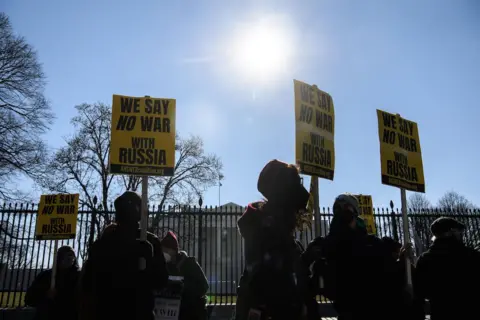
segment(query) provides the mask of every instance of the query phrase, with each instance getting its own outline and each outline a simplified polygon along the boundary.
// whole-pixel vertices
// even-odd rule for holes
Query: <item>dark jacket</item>
[[[421,299],[428,299],[430,302],[431,320],[456,319],[472,319],[478,317],[478,303],[480,300],[480,292],[478,289],[480,286],[480,253],[472,249],[453,239],[436,239],[430,249],[420,256],[416,265],[416,271],[414,275],[414,291],[416,296]]]
[[[180,309],[179,320],[205,320],[207,316],[206,311],[206,295],[209,288],[208,282],[202,269],[194,257],[189,257],[185,251],[180,251],[174,263],[167,263],[167,267],[169,275],[176,276],[180,276],[184,277],[184,282]]]
[[[134,237],[126,236],[114,227],[108,227],[101,236],[94,244],[90,250],[88,259],[84,265],[82,272],[81,287],[82,303],[82,318],[90,320],[99,319],[113,319],[128,318],[134,320],[149,320],[154,318],[154,290],[163,290],[168,280],[168,275],[164,258],[159,239],[151,233],[147,233],[147,243],[142,243]],[[141,257],[145,258],[147,267],[145,271],[139,271],[139,261]]]
[[[348,319],[384,319],[385,315],[395,313],[395,306],[391,297],[394,273],[394,266],[386,264],[387,254],[380,239],[368,235],[360,230],[353,230],[338,221],[332,221],[330,232],[325,241],[325,254],[327,267],[325,282],[328,286],[329,298],[334,301],[335,310],[342,316]]]
[[[77,319],[77,297],[76,295],[77,285],[80,273],[77,266],[75,266],[65,271],[57,270],[55,288],[56,293],[53,299],[47,298],[47,293],[50,289],[51,282],[52,270],[47,270],[42,272],[37,276],[32,284],[28,289],[25,298],[25,304],[36,308],[36,314],[34,319],[38,320]]]
[[[270,207],[268,203],[255,203],[249,205],[246,211],[238,221],[238,227],[245,242],[245,262],[246,266],[240,281],[240,286],[238,292],[236,308],[236,319],[241,320],[246,319],[251,308],[259,308],[274,319],[296,319],[300,316],[305,297],[306,290],[308,290],[308,279],[305,279],[305,272],[301,268],[301,250],[296,243],[292,234],[291,223],[288,213],[283,213],[281,208]]]

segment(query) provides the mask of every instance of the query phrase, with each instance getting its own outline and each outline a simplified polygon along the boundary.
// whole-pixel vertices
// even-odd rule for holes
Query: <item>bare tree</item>
[[[411,234],[414,240],[415,245],[415,249],[417,256],[418,256],[430,246],[431,242],[430,227],[430,223],[426,220],[424,216],[411,216],[409,220],[411,225]],[[420,193],[414,193],[409,196],[408,203],[409,213],[412,214],[417,215],[428,212],[432,209],[431,203],[425,195]]]
[[[80,192],[81,204],[90,209],[94,208],[93,198],[97,194],[102,208],[107,209],[113,195],[124,190],[137,191],[142,177],[136,176],[113,175],[109,173],[108,167],[111,133],[111,106],[99,103],[94,104],[84,104],[77,106],[78,115],[71,120],[76,130],[75,134],[66,140],[66,145],[58,150],[53,156],[47,168],[47,172],[40,181],[43,187],[56,192]],[[176,144],[177,161],[175,165],[175,174],[171,177],[150,177],[150,188],[149,192],[152,203],[158,203],[162,209],[164,205],[188,205],[197,200],[199,195],[209,187],[215,185],[221,172],[222,164],[218,156],[205,154],[202,139],[194,136],[184,139],[177,135]],[[157,214],[154,218],[153,225],[157,227],[162,214]],[[109,215],[102,215],[106,223],[111,223]]]
[[[42,166],[46,157],[46,150],[44,142],[40,138],[48,129],[53,117],[50,106],[44,95],[45,79],[41,65],[37,59],[37,55],[33,47],[26,42],[24,38],[14,34],[7,15],[0,13],[0,196],[5,199],[13,199],[19,194],[11,182],[20,175],[34,177],[41,172]]]
[[[446,212],[464,212],[467,210],[475,209],[472,203],[462,195],[454,191],[449,191],[444,194],[438,201],[438,208]]]
[[[127,175],[122,175],[121,178],[121,187],[125,189],[127,191],[132,191],[136,192],[138,189],[142,181],[142,177],[141,176]]]
[[[205,154],[203,146],[203,140],[197,136],[191,136],[187,138],[182,138],[177,135],[176,140],[177,162],[176,160],[174,176],[168,177],[158,177],[152,178],[152,184],[157,192],[152,195],[151,199],[159,200],[159,207],[162,208],[166,205],[189,205],[196,204],[200,195],[207,189],[217,184],[222,173],[223,165],[219,157],[213,154]],[[161,213],[157,213],[153,220],[152,227],[156,229],[161,219]]]
[[[4,220],[0,222],[0,230],[2,234],[0,238],[0,255],[2,262],[12,269],[20,269],[26,267],[30,260],[30,255],[28,254],[31,248],[31,241],[33,242],[35,238],[30,238],[32,230],[25,230],[19,221],[13,217],[10,220]]]
[[[425,195],[420,193],[414,193],[409,197],[408,202],[408,207],[411,212],[416,213],[420,213],[428,209],[431,209],[432,207],[431,203]]]
[[[108,160],[110,144],[111,116],[111,110],[109,106],[101,103],[83,104],[75,107],[79,114],[70,120],[76,131],[72,136],[66,139],[66,146],[60,148],[53,156],[48,166],[48,170],[41,181],[41,185],[53,192],[80,193],[80,204],[90,209],[94,209],[94,198],[97,194],[103,209],[107,210],[112,190],[112,183],[114,176],[109,174],[108,167]],[[110,224],[110,216],[104,215],[105,222]]]

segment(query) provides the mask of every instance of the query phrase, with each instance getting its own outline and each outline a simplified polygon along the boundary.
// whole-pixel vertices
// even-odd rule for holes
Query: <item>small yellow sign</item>
[[[391,114],[377,109],[378,124],[379,128],[380,151],[382,183],[388,185],[397,187],[416,192],[425,193],[425,183],[418,127],[416,123],[405,119],[397,115]]]
[[[320,90],[315,86],[309,85],[300,81],[294,80],[295,104],[296,142],[295,150],[296,158],[296,163],[299,165],[301,173],[330,180],[334,180],[335,159],[334,138],[335,120],[333,100],[329,94]]]
[[[109,161],[111,173],[133,175],[162,176],[173,176],[175,163],[175,129],[176,99],[170,99],[113,95],[112,113],[111,142]]]
[[[365,222],[368,234],[372,234],[376,235],[377,233],[375,221],[373,213],[373,209],[372,196],[368,195],[355,195],[355,196],[358,200],[359,204],[360,216],[364,221]]]
[[[76,228],[78,212],[79,198],[79,194],[58,194],[54,195],[41,195],[40,201],[38,209],[38,214],[36,223],[35,236],[36,240],[74,239],[76,234]]]

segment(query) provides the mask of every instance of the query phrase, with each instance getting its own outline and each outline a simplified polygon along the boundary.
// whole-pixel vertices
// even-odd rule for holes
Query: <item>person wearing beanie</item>
[[[161,240],[161,244],[164,256],[167,263],[167,268],[169,276],[182,276],[184,280],[179,315],[179,320],[207,320],[207,312],[206,307],[207,299],[206,295],[209,288],[208,282],[202,268],[193,256],[188,256],[187,252],[179,250],[179,244],[177,236],[174,232],[168,231],[164,238]]]
[[[333,216],[328,234],[325,240],[324,249],[326,264],[324,277],[325,291],[333,302],[340,319],[383,319],[387,313],[390,319],[396,319],[400,309],[404,309],[394,297],[401,297],[403,288],[396,285],[399,281],[399,273],[395,271],[395,263],[386,263],[392,260],[391,252],[385,249],[385,244],[378,237],[368,234],[365,223],[359,216],[360,212],[358,199],[353,194],[345,193],[336,197],[333,207]],[[370,301],[376,301],[376,308],[364,308]]]
[[[451,217],[440,217],[433,222],[430,227],[431,232],[434,237],[433,243],[430,248],[418,258],[413,279],[413,286],[415,294],[418,298],[423,300],[428,299],[430,303],[431,320],[453,319],[469,319],[478,318],[478,312],[476,305],[480,299],[480,271],[480,253],[472,248],[466,246],[463,242],[463,234],[466,228],[464,224]]]
[[[81,309],[80,319],[96,319],[125,318],[143,320],[154,320],[155,299],[154,292],[162,290],[167,284],[168,274],[160,240],[153,234],[147,231],[147,241],[140,241],[140,234],[139,223],[141,216],[142,201],[139,194],[127,190],[114,201],[115,211],[115,222],[106,227],[93,244],[88,253],[88,258],[83,267],[80,291],[82,304]],[[141,269],[140,264],[141,259],[146,262]],[[122,306],[117,308],[111,306]]]
[[[249,204],[246,210],[237,223],[240,233],[244,240],[245,246],[245,259],[246,267],[240,280],[240,285],[237,291],[236,320],[246,320],[251,312],[263,313],[262,317],[270,317],[274,320],[279,319],[297,319],[302,316],[308,298],[308,270],[303,264],[301,258],[302,249],[295,240],[294,235],[298,222],[306,212],[306,208],[310,194],[303,186],[297,167],[274,159],[266,164],[259,174],[257,188],[265,200]]]
[[[80,274],[78,263],[74,250],[69,246],[61,246],[57,252],[57,264],[55,288],[51,290],[51,285],[52,269],[41,272],[35,279],[32,284],[28,289],[25,298],[25,304],[36,309],[34,320],[58,320],[62,319],[69,320],[76,320],[78,314],[76,290]]]

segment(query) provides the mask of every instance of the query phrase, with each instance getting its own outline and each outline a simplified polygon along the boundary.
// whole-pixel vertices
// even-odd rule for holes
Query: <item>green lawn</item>
[[[24,306],[24,300],[25,292],[0,292],[0,308],[15,308]],[[208,296],[208,303],[213,304],[234,304],[236,301],[236,296]]]
[[[0,292],[0,308],[11,308],[24,307],[24,300],[25,292]],[[227,305],[236,303],[236,296],[208,296],[208,304],[225,304]],[[319,295],[316,301],[322,302],[326,302],[325,300],[321,301]]]

